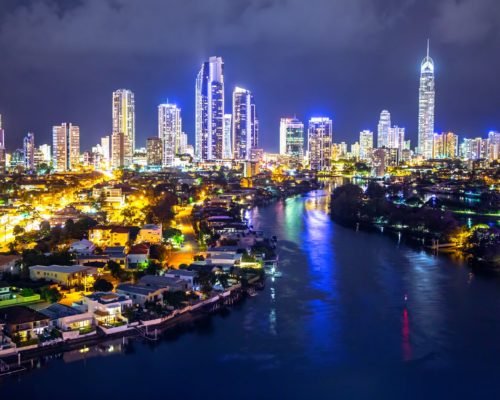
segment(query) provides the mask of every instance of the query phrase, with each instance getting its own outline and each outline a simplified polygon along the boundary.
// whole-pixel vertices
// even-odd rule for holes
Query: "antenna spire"
[[[429,55],[430,41],[428,37],[427,42],[427,58],[429,58]]]

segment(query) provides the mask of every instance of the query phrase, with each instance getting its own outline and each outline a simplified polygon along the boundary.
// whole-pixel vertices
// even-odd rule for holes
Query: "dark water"
[[[452,260],[409,249],[382,235],[351,231],[332,223],[326,213],[327,198],[317,191],[307,197],[290,199],[250,212],[251,223],[257,228],[278,236],[283,277],[267,283],[266,289],[223,316],[216,316],[189,332],[154,343],[131,342],[122,353],[118,342],[105,357],[87,356],[83,361],[79,355],[66,354],[28,373],[0,382],[0,394],[13,399],[43,398],[98,399],[166,398],[170,397],[220,399],[288,399],[317,398],[347,399],[500,398],[500,282],[494,278],[472,276],[466,267]],[[409,297],[405,308],[405,293]]]

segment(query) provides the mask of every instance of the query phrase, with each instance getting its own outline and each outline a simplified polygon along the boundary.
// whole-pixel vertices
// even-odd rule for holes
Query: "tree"
[[[96,280],[93,286],[94,290],[100,292],[108,292],[113,290],[113,286],[112,283],[105,279],[101,278]]]
[[[363,192],[359,186],[352,184],[347,184],[336,188],[333,192],[331,205],[332,211],[332,216],[340,220],[357,220]]]
[[[45,287],[41,289],[41,297],[47,301],[51,303],[57,302],[62,299],[62,295],[57,288],[53,288]]]
[[[150,248],[150,258],[158,261],[163,262],[167,259],[168,252],[167,248],[163,245],[151,245]]]
[[[15,225],[13,229],[13,235],[17,237],[18,236],[22,235],[25,231],[26,230],[19,225]]]
[[[107,268],[110,272],[113,277],[119,280],[122,274],[122,269],[118,263],[112,260],[109,260],[107,264]]]
[[[368,184],[365,194],[371,199],[377,199],[384,198],[385,196],[385,191],[383,187],[378,183],[374,181],[372,181]]]

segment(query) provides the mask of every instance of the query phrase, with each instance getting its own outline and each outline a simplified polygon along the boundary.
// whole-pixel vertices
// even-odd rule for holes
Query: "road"
[[[191,219],[192,206],[187,206],[178,209],[180,209],[175,218],[177,225],[177,229],[181,230],[182,234],[184,235],[185,241],[182,249],[171,253],[171,254],[168,260],[168,264],[177,268],[182,264],[189,264],[193,262],[193,256],[200,253],[194,230],[192,226]]]

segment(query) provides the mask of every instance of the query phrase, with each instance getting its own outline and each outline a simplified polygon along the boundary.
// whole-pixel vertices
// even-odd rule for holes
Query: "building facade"
[[[458,136],[451,132],[444,132],[440,134],[435,133],[433,137],[433,151],[432,158],[439,159],[452,159],[458,157]]]
[[[434,123],[435,103],[435,90],[434,67],[434,63],[432,59],[429,55],[429,42],[427,45],[427,54],[421,64],[421,70],[419,92],[418,134],[418,153],[426,159],[432,158],[433,148]]]
[[[126,149],[126,140],[124,132],[114,132],[111,137],[111,166],[114,168],[120,168],[126,166],[126,159],[125,155]]]
[[[221,57],[210,57],[208,61],[203,63],[197,76],[196,83],[195,103],[196,113],[195,125],[196,133],[195,137],[196,141],[196,157],[200,160],[204,160],[223,159],[224,115],[224,64]]]
[[[52,146],[53,154],[53,167],[55,171],[60,172],[74,171],[78,168],[80,153],[80,130],[78,126],[73,125],[70,123],[63,123],[58,126],[53,126],[53,142]]]
[[[232,103],[232,136],[233,144],[232,149],[234,158],[241,160],[250,160],[251,149],[257,147],[258,141],[258,124],[256,118],[256,109],[253,95],[250,91],[236,86],[233,92]]]
[[[232,159],[233,157],[232,131],[232,114],[224,114],[223,149],[223,159]]]
[[[114,91],[112,97],[112,132],[113,134],[121,132],[124,136],[124,165],[131,165],[135,149],[135,101],[134,94],[131,90],[125,89],[119,89]]]
[[[373,132],[368,130],[364,130],[360,132],[359,145],[359,158],[366,161],[370,159],[373,148]]]
[[[179,150],[182,131],[181,109],[174,104],[167,103],[158,105],[158,136],[162,142],[162,158],[163,156],[162,165],[164,167],[170,167],[174,165],[174,160],[175,156]]]
[[[378,126],[377,135],[377,147],[379,148],[384,147],[388,147],[389,133],[391,126],[391,116],[388,110],[383,110],[380,115]]]
[[[333,136],[332,125],[332,121],[330,118],[320,117],[314,117],[309,120],[308,131],[308,145],[309,163],[311,169],[320,171],[324,170],[328,170],[331,168],[332,154],[332,142]]]
[[[146,149],[147,157],[147,163],[148,167],[161,167],[163,162],[163,147],[162,140],[158,137],[151,137],[147,139],[147,151]]]
[[[301,160],[304,155],[304,124],[296,118],[281,118],[280,125],[280,154],[290,156]]]
[[[35,167],[35,138],[34,133],[28,132],[23,140],[24,158],[24,166],[26,170],[33,170]]]

